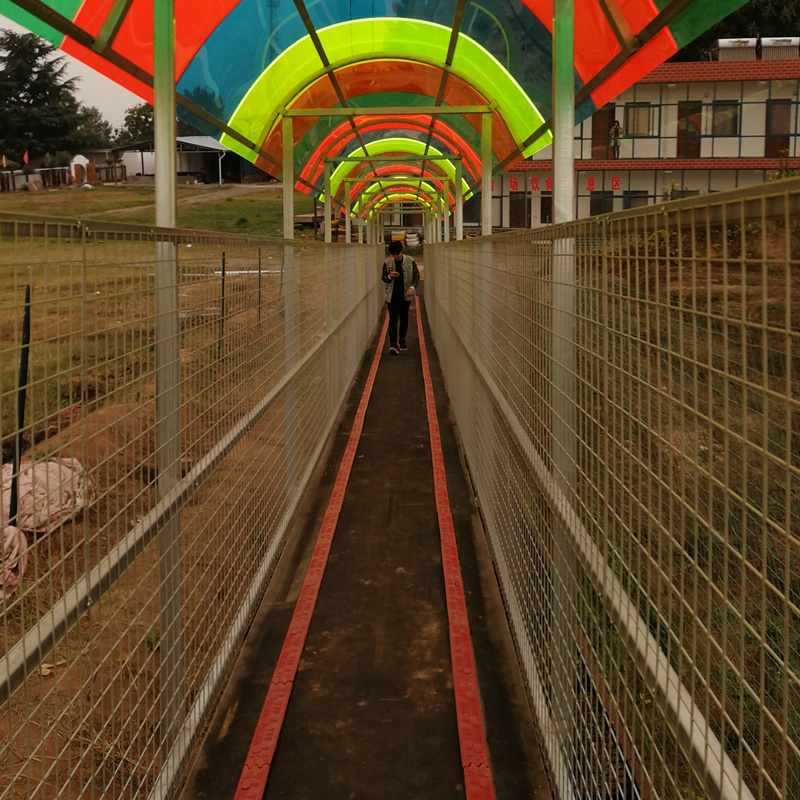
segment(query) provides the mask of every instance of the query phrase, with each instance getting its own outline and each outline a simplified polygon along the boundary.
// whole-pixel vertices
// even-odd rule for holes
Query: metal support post
[[[283,230],[284,238],[294,239],[294,178],[293,147],[293,121],[291,117],[283,117],[282,121],[283,157]]]
[[[458,160],[456,164],[455,193],[455,216],[456,240],[463,240],[463,205],[462,182],[463,178],[462,174],[463,170],[462,161]]]
[[[482,236],[490,236],[492,232],[492,193],[491,189],[492,181],[492,114],[483,114],[481,118],[482,122],[481,135],[481,160],[482,168],[481,191],[481,210]]]
[[[345,243],[351,243],[352,235],[351,201],[349,188],[345,185]]]
[[[287,243],[283,249],[283,288],[284,310],[284,347],[285,371],[288,375],[293,371],[297,357],[296,314],[296,305],[295,246]],[[298,486],[297,443],[297,395],[296,378],[287,384],[285,392],[284,417],[285,423],[285,465],[285,507],[291,509]]]
[[[573,231],[563,228],[556,233],[553,246],[551,387],[553,475],[555,484],[570,503],[574,504],[575,471],[574,386],[575,362],[575,316],[576,280]],[[574,764],[574,707],[576,646],[574,641],[575,559],[569,532],[559,523],[554,526],[553,549],[553,625],[552,629],[553,721],[563,765]],[[574,157],[573,150],[574,102],[574,0],[554,0],[553,121],[554,223],[568,223],[574,219]],[[554,775],[559,795],[573,796],[571,776],[565,766],[562,774]]]
[[[443,222],[444,228],[443,239],[446,243],[450,241],[450,215],[449,192],[449,188],[450,182],[446,179],[443,183]]]
[[[325,242],[332,243],[332,227],[331,223],[332,209],[331,186],[331,163],[325,160],[324,167],[324,214],[325,236]]]
[[[180,404],[180,327],[178,313],[178,270],[176,241],[160,237],[155,246],[155,307],[156,407],[158,494],[160,499],[165,498],[181,479]],[[181,618],[181,565],[179,516],[176,512],[165,520],[157,535],[159,565],[160,705],[160,742],[164,763],[175,744],[184,721],[185,708]],[[175,33],[173,0],[155,0],[153,12],[154,34],[154,136],[156,167],[155,194],[155,221],[158,228],[175,228],[177,221],[177,166],[176,162],[174,64]]]

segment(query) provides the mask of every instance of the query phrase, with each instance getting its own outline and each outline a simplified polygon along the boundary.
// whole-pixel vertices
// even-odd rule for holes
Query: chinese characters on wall
[[[552,177],[547,177],[542,184],[542,178],[533,175],[530,179],[530,188],[532,192],[546,191],[551,193],[552,189]],[[591,192],[598,189],[598,184],[595,177],[590,176],[586,178],[585,190]],[[612,191],[621,191],[621,185],[620,176],[612,175],[610,179],[611,183],[610,186]],[[517,191],[519,185],[517,177],[509,177],[509,187],[511,191]]]

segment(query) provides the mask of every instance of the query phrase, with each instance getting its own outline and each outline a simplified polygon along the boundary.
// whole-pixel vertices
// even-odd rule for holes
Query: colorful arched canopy
[[[175,65],[180,116],[273,175],[281,174],[282,116],[287,109],[364,108],[364,114],[348,120],[321,115],[293,119],[294,170],[300,187],[321,192],[322,161],[388,139],[414,140],[426,150],[463,155],[466,192],[478,185],[481,121],[479,113],[435,117],[412,111],[437,106],[492,106],[493,170],[505,169],[550,142],[553,0],[208,0],[175,0]],[[670,56],[706,28],[743,4],[743,0],[575,0],[575,51],[576,121],[583,119]],[[153,53],[153,0],[0,0],[0,11],[152,103]],[[386,108],[406,108],[408,115],[375,113]]]

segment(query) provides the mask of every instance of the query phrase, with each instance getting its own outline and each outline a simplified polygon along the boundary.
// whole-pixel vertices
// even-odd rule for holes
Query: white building
[[[667,196],[690,195],[724,190],[761,182],[788,169],[800,169],[800,125],[798,121],[798,90],[800,86],[799,39],[720,40],[720,60],[704,62],[676,62],[663,64],[575,128],[576,215],[582,217],[660,202]],[[552,220],[552,156],[550,146],[493,181],[493,226],[510,228],[537,227]],[[618,159],[614,158],[608,132],[616,119],[624,130]],[[465,203],[465,222],[479,223],[479,197]]]

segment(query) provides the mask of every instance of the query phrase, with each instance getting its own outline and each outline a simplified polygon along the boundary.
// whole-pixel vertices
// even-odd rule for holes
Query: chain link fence
[[[800,302],[800,180],[788,179],[730,193],[710,195],[519,233],[425,247],[427,310],[491,546],[553,783],[560,798],[789,799],[800,798]]]
[[[359,247],[42,219],[0,214],[0,436],[3,454],[0,694],[0,798],[167,797],[177,783],[262,593],[299,500],[338,414],[382,310],[381,247]]]

